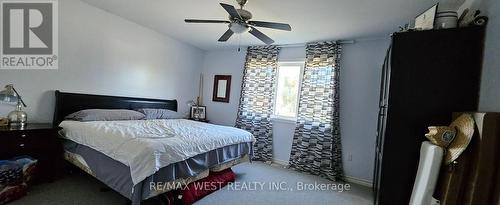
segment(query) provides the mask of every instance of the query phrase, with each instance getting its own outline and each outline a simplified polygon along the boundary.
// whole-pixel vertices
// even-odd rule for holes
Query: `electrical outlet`
[[[348,157],[348,161],[352,161],[352,154],[349,154]]]

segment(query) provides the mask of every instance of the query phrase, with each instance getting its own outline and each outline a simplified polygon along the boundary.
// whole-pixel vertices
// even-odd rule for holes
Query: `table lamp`
[[[27,115],[23,110],[22,112],[22,107],[26,107],[26,105],[19,94],[15,89],[13,85],[9,84],[10,85],[6,85],[4,90],[0,91],[0,102],[9,103],[7,104],[16,103],[16,110],[13,111],[8,114],[9,125],[12,126],[19,126],[23,127],[26,125],[27,121]]]

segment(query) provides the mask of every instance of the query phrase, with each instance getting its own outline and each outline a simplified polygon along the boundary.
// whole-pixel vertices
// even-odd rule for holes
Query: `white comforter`
[[[92,148],[130,167],[131,175],[134,185],[139,183],[147,177],[153,174],[161,168],[169,165],[209,151],[229,145],[247,142],[254,142],[255,139],[251,133],[237,128],[216,125],[181,119],[173,120],[145,120],[123,121],[101,121],[89,122],[63,121],[60,125],[63,129],[64,134],[66,138],[75,142]]]

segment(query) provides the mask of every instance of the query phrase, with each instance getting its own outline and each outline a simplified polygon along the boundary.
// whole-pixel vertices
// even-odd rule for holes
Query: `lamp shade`
[[[15,91],[13,87],[13,85],[6,85],[4,90],[0,91],[0,102],[9,103],[18,103],[19,101],[19,96]]]

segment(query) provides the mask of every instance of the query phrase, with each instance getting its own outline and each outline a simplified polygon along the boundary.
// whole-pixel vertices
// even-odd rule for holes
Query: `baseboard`
[[[364,186],[369,187],[371,188],[372,186],[372,181],[367,180],[363,179],[361,179],[349,176],[344,176],[344,177],[346,181],[347,182],[348,182]]]
[[[273,158],[272,162],[275,164],[282,166],[288,166],[289,164],[289,162],[288,161],[278,160],[280,159],[275,159]]]
[[[372,187],[372,181],[363,179],[355,178],[357,177],[348,176],[344,176],[344,177],[346,181],[347,182],[364,186],[368,187]],[[272,162],[273,164],[281,166],[288,166],[290,162],[277,159],[273,159]]]

